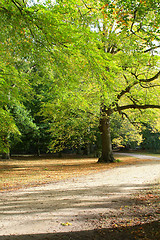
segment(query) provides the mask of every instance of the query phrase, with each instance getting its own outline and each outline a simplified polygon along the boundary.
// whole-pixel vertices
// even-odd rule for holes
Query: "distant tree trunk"
[[[9,135],[7,134],[3,134],[3,145],[4,153],[2,150],[2,159],[10,159],[10,151],[9,140],[8,142]]]
[[[9,147],[7,152],[3,152],[2,155],[2,159],[10,159],[10,152]]]
[[[62,152],[58,152],[58,157],[61,158],[62,156]]]
[[[113,154],[111,141],[110,128],[110,116],[106,114],[104,114],[101,116],[100,123],[101,141],[102,147],[102,154],[98,161],[99,162],[107,163],[114,162],[115,158],[114,160]]]
[[[38,138],[37,145],[37,156],[40,156],[41,152],[40,151],[40,143]]]

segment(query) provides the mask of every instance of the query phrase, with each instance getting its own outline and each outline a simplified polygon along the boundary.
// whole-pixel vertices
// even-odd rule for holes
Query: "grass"
[[[97,164],[97,158],[83,158],[85,157],[69,156],[65,156],[61,159],[57,158],[52,158],[51,156],[47,156],[35,157],[31,156],[15,157],[9,160],[5,161],[0,161],[0,190],[1,192],[10,190],[9,191],[31,186],[35,186],[52,182],[63,180],[70,178],[75,178],[84,175],[106,170],[127,164],[140,163],[146,161],[126,156],[121,156],[123,157],[118,156],[118,160],[114,163],[105,164],[101,163]]]

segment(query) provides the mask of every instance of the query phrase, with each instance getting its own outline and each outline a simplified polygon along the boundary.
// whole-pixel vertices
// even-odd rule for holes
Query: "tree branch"
[[[139,101],[131,96],[127,96],[132,102],[135,106],[137,103],[139,103]]]
[[[160,45],[156,46],[155,46],[148,49],[143,52],[146,53],[155,49],[159,48],[160,46]]]
[[[133,32],[133,30],[134,22],[136,18],[137,8],[134,12],[133,21],[131,25],[131,27],[130,31]]]
[[[131,88],[137,84],[138,84],[138,81],[133,82],[135,83],[129,85],[117,95],[117,99],[119,100],[123,95],[129,92]]]
[[[9,13],[10,11],[3,6],[0,6],[0,9],[4,10],[3,13],[4,11]],[[2,12],[2,11],[1,10],[1,12]]]
[[[153,77],[146,79],[139,79],[139,82],[151,82],[158,78],[160,75],[160,70],[158,73],[157,71],[157,75],[156,73]]]
[[[139,38],[143,40],[145,39],[141,37],[142,36],[137,35],[135,31],[133,31],[133,27],[135,22],[137,12],[137,8],[134,12],[133,21],[131,25],[131,26],[130,30],[132,34],[133,34]],[[140,27],[137,32],[141,29],[141,25]]]
[[[142,88],[142,85],[140,84],[144,83],[148,83],[153,81],[159,77],[160,75],[160,71],[152,77],[147,79],[138,79],[136,75],[137,74],[131,73],[131,74],[135,76],[136,79],[134,83],[133,81],[133,83],[129,85],[117,95],[117,101],[118,103],[118,99],[119,101],[121,97],[127,93],[129,93],[129,92],[131,89],[133,87],[139,83]]]
[[[13,0],[11,0],[13,4],[17,7],[21,14],[22,14],[22,6],[20,4]]]
[[[117,109],[117,111],[121,112],[122,110],[133,109],[144,109],[153,108],[151,109],[155,108],[160,109],[160,105],[154,105],[150,104],[152,105],[148,104],[144,105],[140,105],[132,104],[134,105],[130,104],[132,105],[120,106],[118,106]]]
[[[83,1],[85,0],[82,0],[83,3],[87,9],[92,10],[92,8],[87,6],[87,4]]]
[[[156,87],[160,87],[160,85],[159,84],[151,85],[152,84],[148,85],[143,85],[140,81],[140,86],[143,88],[149,88]]]

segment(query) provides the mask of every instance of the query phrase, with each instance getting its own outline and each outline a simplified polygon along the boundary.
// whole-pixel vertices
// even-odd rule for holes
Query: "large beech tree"
[[[99,161],[102,162],[110,162],[114,161],[111,144],[110,135],[110,117],[113,112],[117,112],[123,116],[129,118],[129,112],[133,110],[144,110],[150,108],[160,108],[159,95],[159,79],[160,72],[158,68],[158,59],[154,50],[159,49],[159,27],[158,2],[154,1],[139,1],[141,2],[133,1],[113,1],[112,3],[107,2],[102,8],[103,19],[99,25],[99,29],[102,34],[101,40],[104,45],[103,51],[108,55],[112,56],[112,58],[121,69],[114,78],[112,86],[113,87],[110,99],[108,103],[105,98],[105,92],[103,92],[104,96],[102,96],[100,112],[100,128],[102,139],[102,155]],[[106,66],[108,72],[110,72],[110,66]],[[111,8],[111,15],[110,16],[110,10]]]
[[[110,132],[110,119],[112,114],[116,112],[133,122],[136,121],[135,116],[147,109],[160,109],[159,94],[160,94],[159,81],[160,72],[158,67],[159,61],[158,52],[159,46],[159,5],[158,1],[78,1],[77,9],[80,14],[79,20],[85,27],[84,32],[87,39],[83,38],[79,41],[66,45],[66,49],[72,50],[73,46],[76,50],[76,58],[74,54],[70,59],[70,66],[72,66],[77,75],[77,80],[74,76],[74,84],[65,82],[64,92],[62,90],[63,107],[60,100],[58,101],[45,104],[44,114],[52,121],[51,130],[55,139],[52,146],[58,145],[62,147],[64,142],[72,140],[73,136],[76,136],[75,132],[87,132],[89,124],[99,124],[100,134],[101,132],[102,154],[98,162],[114,162]],[[79,136],[72,142],[76,145],[81,144],[78,140]],[[79,121],[87,123],[79,128],[77,127]],[[54,117],[50,115],[51,108],[54,113]],[[57,129],[58,121],[61,126]],[[81,65],[80,67],[78,63],[77,58]]]

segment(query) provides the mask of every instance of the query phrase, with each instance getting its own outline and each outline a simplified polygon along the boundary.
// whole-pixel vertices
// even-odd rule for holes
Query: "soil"
[[[153,158],[140,164],[122,166],[96,173],[70,179],[40,186],[13,191],[0,193],[0,240],[29,240],[34,239],[38,240],[64,239],[83,239],[96,240],[100,239],[119,240],[140,239],[147,240],[149,239],[160,240],[160,208],[159,204],[160,200],[160,190],[159,186],[160,180],[160,159]]]

